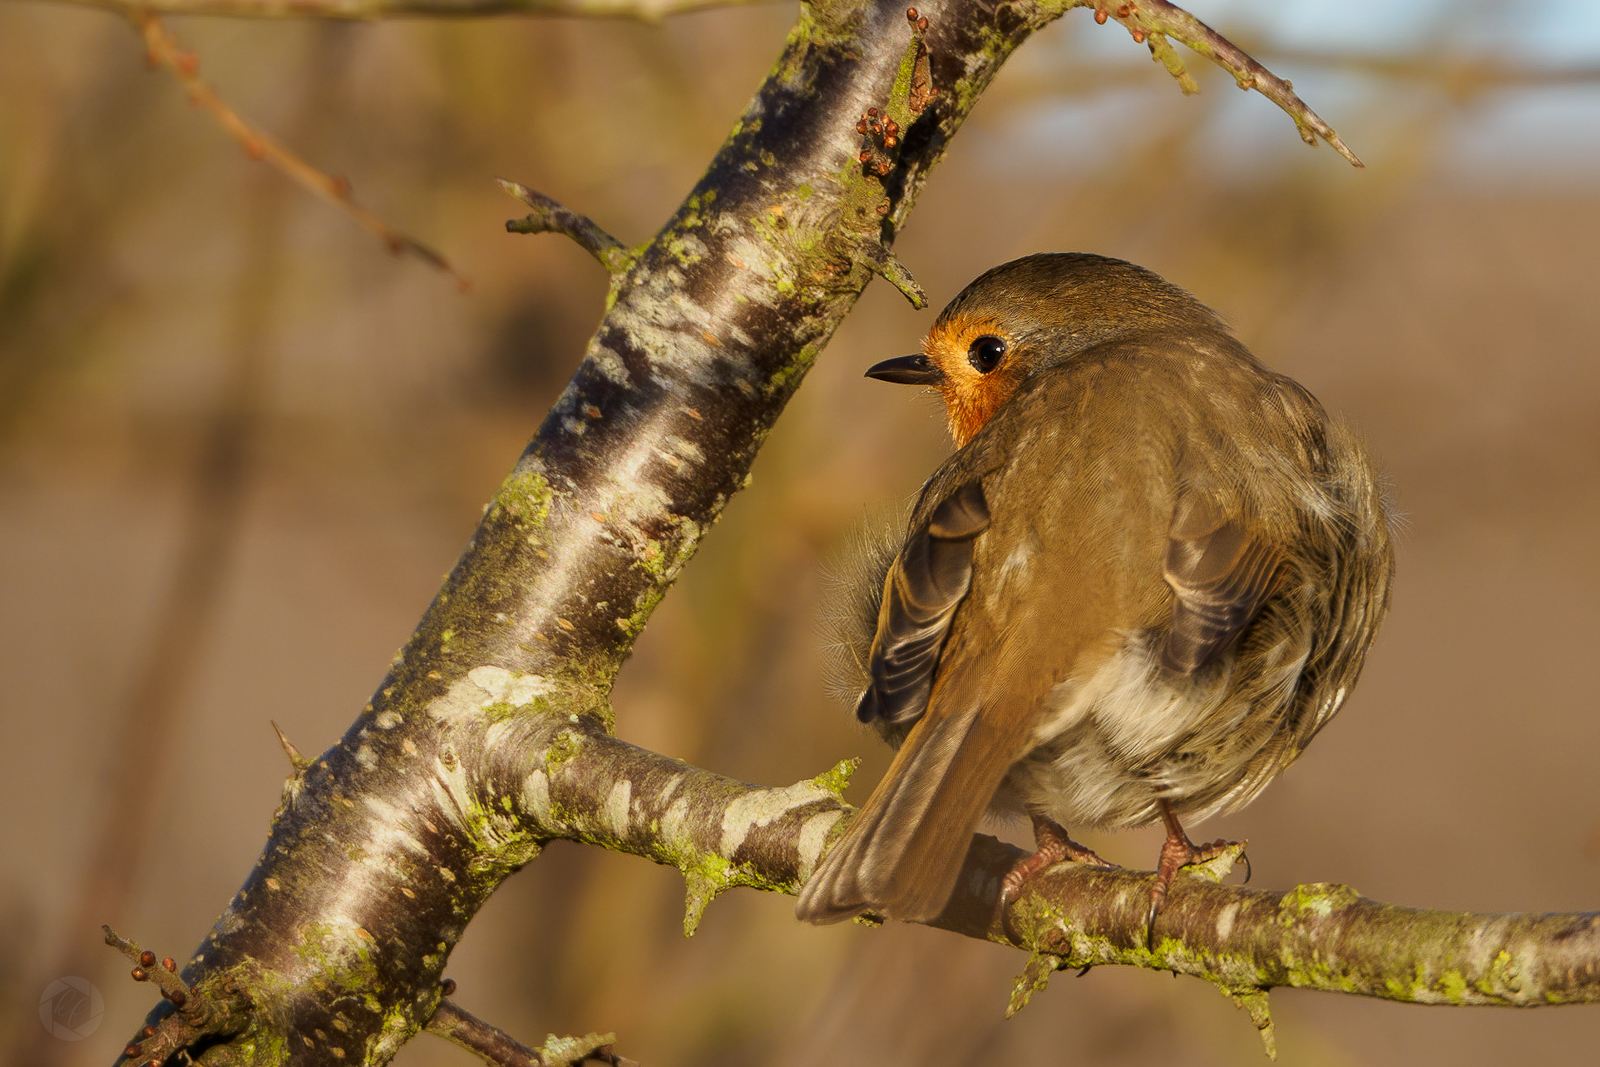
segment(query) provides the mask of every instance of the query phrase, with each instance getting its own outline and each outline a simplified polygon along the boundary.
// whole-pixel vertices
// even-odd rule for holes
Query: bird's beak
[[[881,361],[864,372],[867,377],[898,384],[934,386],[942,380],[942,374],[921,352]]]

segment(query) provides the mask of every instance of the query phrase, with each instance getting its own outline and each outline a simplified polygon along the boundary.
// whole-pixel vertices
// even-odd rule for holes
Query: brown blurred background
[[[0,3],[0,669],[6,748],[0,802],[0,1049],[26,1048],[42,990],[71,965],[104,993],[103,1024],[85,1040],[49,1045],[48,1062],[105,1065],[154,1000],[98,942],[98,921],[180,957],[197,943],[254,861],[287,768],[267,720],[309,753],[333,743],[380,678],[529,434],[578,361],[605,294],[601,269],[567,241],[504,234],[517,208],[490,179],[514,178],[593,215],[629,243],[653,233],[688,189],[772,61],[794,14],[788,4],[705,13],[660,25],[508,20],[339,25],[173,20],[216,88],[246,115],[329,171],[349,175],[363,203],[444,252],[476,283],[468,295],[414,260],[394,259],[341,216],[245,158],[162,72],[148,73],[129,27],[94,11]],[[1222,310],[1256,352],[1359,425],[1389,472],[1405,521],[1394,610],[1356,696],[1303,760],[1248,810],[1200,830],[1251,839],[1257,886],[1341,880],[1378,899],[1466,911],[1600,908],[1600,352],[1600,192],[1594,90],[1472,92],[1294,62],[1276,64],[1369,162],[1365,173],[1299,145],[1288,119],[1209,70],[1189,100],[1118,31],[1076,13],[1022,49],[935,174],[897,250],[939,306],[982,268],[1032,250],[1085,248],[1145,263]],[[786,899],[736,890],[712,905],[695,939],[681,937],[682,880],[645,862],[558,842],[493,898],[451,961],[462,1004],[534,1044],[549,1032],[619,1031],[622,1051],[649,1065],[1262,1063],[1248,1019],[1201,982],[1112,968],[1061,976],[1013,1022],[1000,1018],[1021,954],[919,928],[800,928]],[[858,802],[887,761],[826,694],[815,628],[825,564],[864,516],[899,507],[948,448],[931,400],[860,378],[868,362],[910,350],[932,319],[875,283],[819,362],[725,517],[651,623],[615,694],[623,737],[749,781],[787,784],[859,753]],[[1441,1010],[1287,991],[1273,994],[1283,1064],[1592,1063],[1600,1008]],[[1349,19],[1322,47],[1448,57],[1528,35],[1527,64],[1571,63],[1572,37],[1533,33],[1510,4]],[[128,792],[111,796],[130,714],[148,743],[133,790],[153,804],[146,826],[111,824],[140,847],[106,879],[90,863],[111,813],[138,814]],[[1198,12],[1266,49],[1318,45],[1317,33],[1241,4]],[[1159,845],[1151,831],[1087,840],[1111,859],[1148,867]],[[425,1035],[401,1053],[404,1067],[467,1066],[472,1057]],[[100,882],[91,923],[80,919],[87,877]]]

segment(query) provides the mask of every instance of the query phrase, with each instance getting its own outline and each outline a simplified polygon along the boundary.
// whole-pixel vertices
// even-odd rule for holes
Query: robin
[[[802,889],[798,917],[826,924],[869,911],[885,918],[927,922],[945,907],[977,824],[986,810],[1030,817],[1038,850],[1007,875],[1001,893],[1012,900],[1030,875],[1064,859],[1103,864],[1065,828],[1120,829],[1162,820],[1167,831],[1149,909],[1147,936],[1179,868],[1215,857],[1229,842],[1194,845],[1180,824],[1244,806],[1293,761],[1345,701],[1388,606],[1393,560],[1386,505],[1370,460],[1355,439],[1299,384],[1264,367],[1207,307],[1150,271],[1116,259],[1072,253],[1032,255],[989,270],[944,308],[918,353],[875,364],[868,377],[939,390],[958,449],[925,483],[903,539],[877,561],[862,588],[854,642],[862,677],[856,715],[899,749],[886,776]]]

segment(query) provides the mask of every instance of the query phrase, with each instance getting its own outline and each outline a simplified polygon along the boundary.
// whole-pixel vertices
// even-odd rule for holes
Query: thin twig
[[[169,956],[158,961],[154,953],[117,934],[108,926],[103,926],[104,940],[136,965],[131,973],[134,981],[154,983],[174,1010],[142,1029],[137,1039],[123,1047],[122,1058],[142,1063],[163,1062],[175,1053],[206,1037],[229,1037],[242,1031],[249,1023],[249,1007],[232,981],[226,981],[218,988],[203,990],[190,987],[177,972],[177,962]]]
[[[1093,0],[1096,21],[1102,23],[1112,16],[1127,28],[1137,43],[1147,43],[1152,53],[1180,83],[1187,94],[1199,89],[1166,39],[1176,40],[1230,72],[1241,89],[1254,89],[1274,102],[1293,119],[1305,143],[1315,146],[1319,137],[1357,168],[1365,165],[1346,147],[1335,131],[1295,94],[1289,80],[1278,77],[1222,35],[1186,11],[1164,0],[1131,0],[1117,5],[1117,0]]]
[[[528,234],[552,232],[567,236],[593,255],[613,276],[621,275],[632,263],[635,257],[622,243],[589,218],[564,206],[550,197],[512,181],[496,179],[506,192],[532,209],[523,219],[507,221],[506,228],[508,232]]]
[[[239,141],[249,158],[266,162],[306,189],[344,211],[356,223],[383,242],[393,255],[410,254],[451,277],[462,292],[470,288],[471,281],[458,272],[443,255],[386,222],[354,201],[348,178],[327,175],[248,123],[216,94],[198,75],[198,56],[179,45],[158,15],[140,8],[122,8],[140,30],[151,64],[169,68],[185,88],[192,103],[210,113],[229,134]]]
[[[528,1048],[504,1031],[477,1018],[448,999],[442,999],[426,1029],[476,1055],[494,1067],[572,1067],[585,1062],[603,1063],[615,1067],[638,1067],[638,1062],[617,1055],[613,1048],[616,1038],[614,1033],[591,1033],[577,1038],[548,1035],[545,1044],[538,1049]]]

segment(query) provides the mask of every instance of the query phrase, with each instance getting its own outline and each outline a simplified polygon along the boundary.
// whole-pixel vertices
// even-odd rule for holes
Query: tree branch
[[[589,218],[562,205],[553,199],[515,182],[497,179],[504,191],[534,210],[522,219],[507,221],[506,228],[509,233],[532,234],[551,232],[565,235],[587,251],[614,277],[622,275],[636,258],[614,237]]]
[[[148,0],[49,0],[55,2],[100,8],[126,14],[145,12],[161,15],[204,15],[251,18],[314,18],[348,20],[371,20],[401,17],[424,17],[443,18],[512,15],[631,19],[655,24],[668,16],[722,7],[771,2],[767,0]]]
[[[1145,926],[1154,872],[1060,864],[1029,881],[1019,899],[1002,907],[1000,881],[1025,852],[986,835],[977,835],[949,906],[931,926],[1029,951],[1013,1010],[1054,970],[1118,963],[1203,978],[1246,1005],[1267,1026],[1265,991],[1286,986],[1413,1003],[1519,1007],[1600,1002],[1600,912],[1542,915],[1466,913],[1407,908],[1370,901],[1346,886],[1320,883],[1274,892],[1216,884],[1225,869],[1192,869],[1178,883],[1159,918],[1154,949],[1146,947]],[[687,932],[710,899],[733,885],[796,893],[854,811],[839,798],[851,765],[782,789],[745,784],[627,744],[585,723],[544,716],[517,726],[515,749],[545,753],[530,772],[523,762],[500,761],[493,791],[513,799],[519,817],[541,838],[562,837],[640,856],[680,869],[688,886]]]
[[[251,159],[265,162],[290,179],[337,208],[378,239],[393,255],[409,254],[449,276],[463,292],[471,286],[470,280],[459,273],[442,254],[393,226],[354,200],[348,179],[325,174],[242,118],[198,75],[199,61],[195,53],[182,49],[158,15],[143,6],[110,1],[103,5],[124,13],[141,33],[151,64],[168,68],[184,87],[191,102],[209,113],[228,134],[237,140]]]
[[[1132,0],[1118,4],[1116,0],[1094,0],[1096,22],[1104,23],[1110,14],[1127,27],[1136,43],[1147,43],[1153,58],[1162,63],[1179,82],[1186,95],[1198,92],[1198,86],[1166,39],[1175,39],[1229,72],[1241,89],[1254,89],[1274,102],[1293,119],[1304,142],[1315,147],[1319,136],[1355,167],[1365,166],[1345,145],[1334,130],[1294,93],[1290,82],[1277,76],[1215,30],[1167,0]]]
[[[548,1036],[546,1043],[538,1049],[532,1049],[520,1043],[504,1031],[477,1018],[446,998],[441,1001],[426,1029],[478,1056],[493,1067],[574,1067],[585,1062],[603,1063],[615,1067],[638,1067],[637,1062],[617,1055],[612,1047],[616,1039],[615,1034],[589,1034],[579,1038]]]

